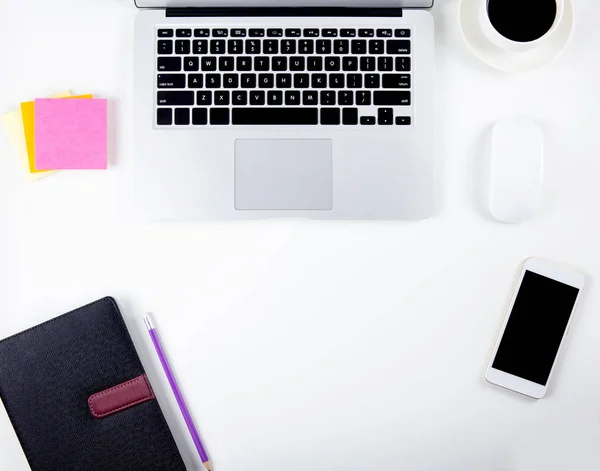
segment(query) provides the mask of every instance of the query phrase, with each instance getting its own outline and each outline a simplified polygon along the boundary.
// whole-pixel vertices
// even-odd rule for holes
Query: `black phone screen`
[[[562,340],[577,299],[579,289],[530,271],[526,271],[494,360],[492,367],[499,370],[545,386],[548,380]]]

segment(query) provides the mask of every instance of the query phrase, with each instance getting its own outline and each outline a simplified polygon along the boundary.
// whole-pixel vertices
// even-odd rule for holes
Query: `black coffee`
[[[557,15],[557,5],[556,0],[488,0],[487,10],[489,18],[494,28],[503,36],[510,40],[518,42],[529,42],[534,41],[544,36],[550,30],[554,23]]]

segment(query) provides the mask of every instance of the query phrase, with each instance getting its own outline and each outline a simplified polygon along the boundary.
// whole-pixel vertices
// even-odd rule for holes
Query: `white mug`
[[[488,14],[488,0],[479,0],[480,8],[479,15],[480,21],[483,31],[489,40],[499,47],[509,52],[527,52],[537,47],[541,42],[545,40],[555,32],[561,21],[564,13],[565,5],[565,0],[556,0],[557,12],[554,22],[549,31],[541,37],[533,41],[527,42],[522,42],[512,41],[499,33],[492,24]]]

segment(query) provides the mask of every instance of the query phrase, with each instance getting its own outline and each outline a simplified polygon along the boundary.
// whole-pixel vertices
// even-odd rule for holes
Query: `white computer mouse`
[[[531,119],[524,117],[517,117],[501,120],[494,126],[492,134],[490,170],[490,192],[489,196],[490,212],[496,220],[508,223],[519,223],[529,219],[538,211],[542,200],[544,173],[544,137],[542,131]]]

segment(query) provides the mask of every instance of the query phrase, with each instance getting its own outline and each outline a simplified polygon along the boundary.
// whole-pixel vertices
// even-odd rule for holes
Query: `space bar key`
[[[318,125],[318,108],[257,108],[243,107],[245,108],[232,108],[232,124],[235,125]]]

